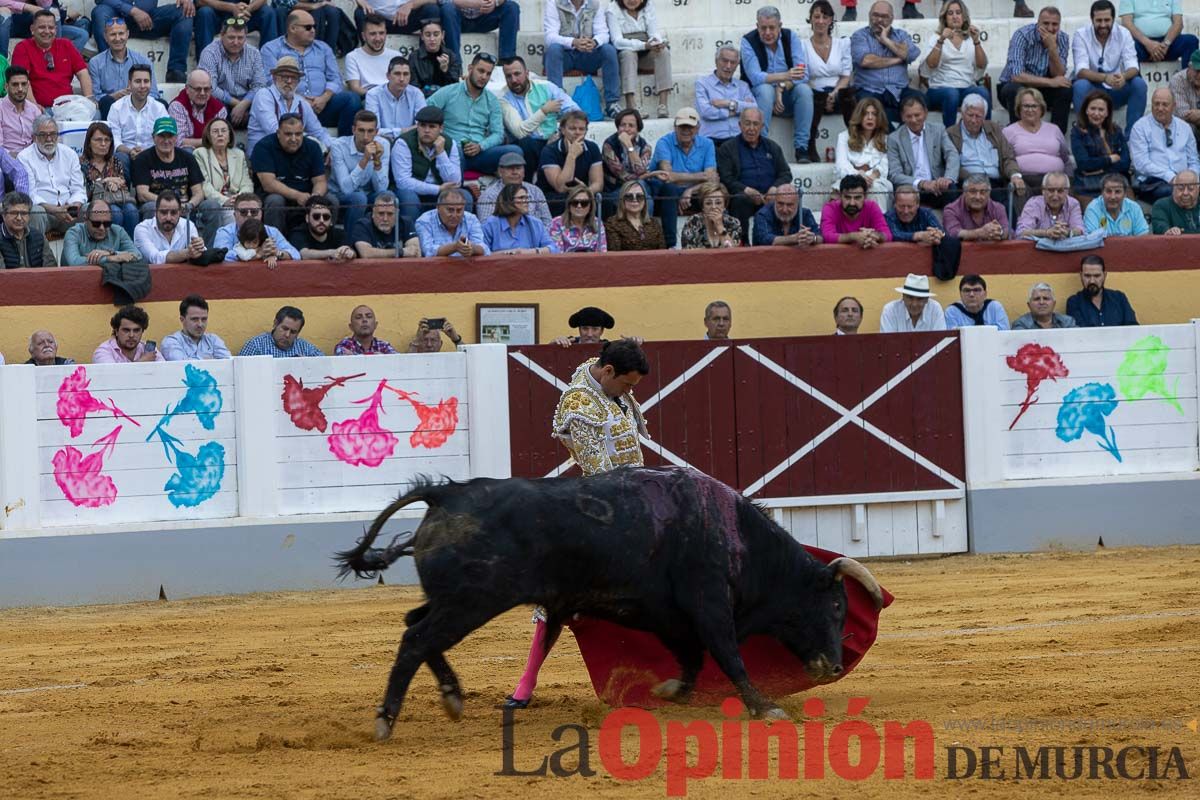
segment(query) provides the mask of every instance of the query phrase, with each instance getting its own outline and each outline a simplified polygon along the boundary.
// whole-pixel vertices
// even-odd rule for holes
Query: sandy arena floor
[[[372,715],[403,628],[402,616],[420,597],[413,588],[374,587],[361,590],[279,594],[115,606],[0,611],[0,798],[461,798],[666,797],[665,769],[638,784],[616,780],[599,763],[597,731],[607,709],[592,694],[581,659],[568,633],[548,661],[535,703],[515,727],[514,766],[525,771],[574,738],[555,744],[550,733],[561,724],[579,723],[589,728],[592,778],[516,777],[495,774],[501,769],[501,714],[494,707],[513,686],[528,648],[529,612],[517,609],[475,634],[448,655],[466,690],[466,714],[459,724],[446,720],[430,673],[419,673],[390,743],[372,742]],[[817,693],[828,705],[827,731],[845,719],[849,696],[871,698],[863,717],[878,731],[885,720],[928,720],[936,736],[936,778],[886,780],[881,769],[862,783],[844,780],[827,768],[825,780],[695,780],[687,785],[689,798],[801,796],[875,798],[918,797],[1112,797],[1122,793],[1200,797],[1200,735],[1186,725],[1200,714],[1200,547],[983,557],[963,556],[931,561],[875,563],[870,568],[898,599],[882,618],[880,639],[857,672]],[[1013,780],[1015,746],[1147,746],[1178,747],[1191,779],[1146,780]],[[947,780],[947,747],[1004,746],[1005,780]],[[714,708],[672,708],[656,715],[662,720],[722,719]],[[1031,719],[1039,730],[970,730],[973,718],[1013,726]],[[798,721],[802,717],[803,695],[782,702]]]

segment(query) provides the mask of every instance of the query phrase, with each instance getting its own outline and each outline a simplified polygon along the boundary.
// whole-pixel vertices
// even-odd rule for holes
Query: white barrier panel
[[[223,361],[0,367],[0,494],[5,508],[2,529],[27,533],[71,527],[87,533],[132,523],[189,523],[204,519],[258,519],[282,516],[378,511],[419,474],[437,478],[508,477],[510,473],[505,347],[479,344],[452,353],[299,359],[241,358]]]
[[[1200,467],[1197,402],[1197,337],[1193,324],[1132,327],[999,332],[992,328],[968,331],[964,340],[964,402],[969,482],[975,485],[1006,480],[1074,478],[1193,471]]]
[[[237,515],[238,502],[235,446],[236,413],[231,392],[233,369],[228,360],[190,363],[102,364],[39,368],[36,374],[36,431],[41,502],[40,521],[45,526],[230,517]]]
[[[350,361],[342,357],[273,361],[277,399],[270,421],[274,425],[279,499],[286,513],[320,513],[377,510],[391,500],[417,475],[445,476],[461,480],[470,477],[468,442],[467,359],[464,352],[418,356],[378,356]]]

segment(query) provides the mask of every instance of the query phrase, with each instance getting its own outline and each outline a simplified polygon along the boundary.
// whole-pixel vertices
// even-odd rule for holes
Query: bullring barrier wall
[[[148,338],[160,339],[178,329],[178,300],[194,292],[211,302],[210,330],[221,335],[235,353],[246,340],[269,328],[277,308],[285,304],[301,307],[308,319],[302,335],[328,353],[344,335],[353,306],[370,303],[381,322],[377,335],[404,349],[422,316],[452,319],[467,343],[479,340],[474,320],[478,303],[537,303],[540,344],[570,332],[566,320],[579,307],[598,304],[616,317],[616,333],[660,341],[704,338],[703,313],[706,303],[719,297],[733,305],[733,337],[745,338],[832,334],[834,301],[853,293],[867,306],[862,332],[878,331],[879,313],[909,272],[928,274],[932,265],[928,248],[894,243],[868,252],[843,244],[806,249],[756,248],[727,251],[668,251],[470,259],[365,260],[342,264],[323,262],[284,263],[273,272],[261,264],[165,265],[152,267],[152,290],[142,304],[152,316]],[[99,267],[0,271],[0,350],[10,363],[24,361],[30,332],[49,327],[58,337],[61,354],[88,362],[95,346],[108,337],[113,293],[100,285]],[[1109,264],[1109,287],[1125,290],[1143,323],[1178,323],[1192,319],[1200,305],[1200,236],[1111,239],[1099,252]],[[1055,288],[1061,312],[1069,295],[1079,290],[1078,267],[1081,254],[1057,254],[1036,250],[1029,241],[995,244],[965,243],[959,274],[974,272],[986,276],[991,297],[1002,302],[1012,317],[1022,313],[1030,284],[1045,280]],[[958,299],[956,282],[935,282],[934,289],[943,305]]]

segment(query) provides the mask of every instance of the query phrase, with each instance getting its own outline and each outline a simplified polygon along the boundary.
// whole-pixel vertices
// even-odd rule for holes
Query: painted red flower
[[[112,478],[102,473],[104,458],[112,453],[122,428],[119,424],[114,430],[94,443],[101,448],[85,456],[79,449],[69,445],[56,452],[52,458],[53,472],[56,483],[67,499],[77,507],[98,508],[112,504],[117,498],[118,492]]]
[[[59,386],[56,410],[61,423],[68,428],[72,439],[81,435],[88,415],[94,412],[112,411],[115,417],[123,418],[140,427],[138,422],[120,410],[110,398],[107,405],[91,394],[89,390],[90,380],[87,375],[85,367],[81,365],[63,380]]]
[[[1028,343],[1019,348],[1016,354],[1005,358],[1010,369],[1022,373],[1026,376],[1027,394],[1016,416],[1010,425],[1009,430],[1013,428],[1022,415],[1037,401],[1035,394],[1041,382],[1048,379],[1053,380],[1068,376],[1069,372],[1059,355],[1052,348],[1033,343]]]
[[[411,404],[418,416],[419,423],[410,436],[410,445],[414,447],[423,446],[430,450],[443,446],[456,429],[458,420],[456,396],[440,402],[435,406],[426,405],[414,399],[416,395],[387,385],[387,388]]]
[[[333,431],[327,439],[331,452],[340,460],[353,466],[378,467],[392,454],[399,440],[392,432],[382,427],[378,419],[382,411],[382,393],[387,383],[384,379],[370,397],[355,401],[355,403],[369,403],[368,407],[359,417],[333,423]]]
[[[326,375],[326,379],[330,382],[316,388],[304,388],[302,379],[298,379],[290,374],[284,375],[284,386],[281,396],[284,410],[288,413],[294,425],[303,430],[316,430],[325,433],[327,426],[327,420],[320,406],[325,396],[336,386],[343,386],[346,381],[361,377],[367,373],[361,373],[354,375],[335,378]]]

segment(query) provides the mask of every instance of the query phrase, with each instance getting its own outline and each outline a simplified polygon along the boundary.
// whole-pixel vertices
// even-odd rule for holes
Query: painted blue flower
[[[1080,439],[1085,431],[1100,437],[1100,447],[1111,454],[1118,462],[1123,461],[1116,441],[1115,430],[1108,425],[1107,418],[1117,407],[1116,393],[1112,385],[1089,382],[1070,391],[1066,396],[1058,412],[1056,434],[1061,441],[1070,442]]]
[[[171,503],[177,507],[195,507],[210,499],[220,490],[225,468],[225,450],[221,444],[215,441],[203,444],[195,456],[180,449],[175,449],[175,457],[177,472],[171,475],[164,487]]]
[[[172,416],[182,413],[194,412],[204,428],[212,431],[215,426],[215,417],[221,411],[223,399],[215,378],[210,372],[186,363],[184,384],[189,388],[184,397],[168,414]]]

